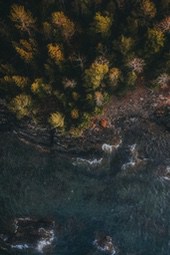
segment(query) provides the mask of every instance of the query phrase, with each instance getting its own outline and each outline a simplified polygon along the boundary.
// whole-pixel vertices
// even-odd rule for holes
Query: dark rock
[[[93,244],[97,249],[98,250],[104,252],[105,254],[114,255],[118,255],[119,252],[118,249],[114,243],[113,244],[112,237],[105,235],[107,236],[103,235],[100,235],[102,236],[98,236],[93,242]]]
[[[56,237],[55,236],[55,222],[50,220],[39,220],[28,218],[15,218],[11,225],[11,231],[10,233],[2,234],[0,235],[1,247],[3,247],[7,250],[35,250],[42,253],[43,252],[47,249],[52,248],[52,246]]]

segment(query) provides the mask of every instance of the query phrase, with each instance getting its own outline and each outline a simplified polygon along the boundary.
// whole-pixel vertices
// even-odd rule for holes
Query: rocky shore
[[[37,126],[29,121],[16,121],[14,116],[7,109],[3,100],[0,101],[0,131],[3,132],[11,131],[22,141],[35,147],[40,150],[48,152],[52,150],[61,153],[66,153],[72,156],[77,156],[77,155],[85,157],[91,155],[92,157],[96,155],[100,158],[103,152],[102,145],[105,144],[111,146],[117,146],[120,142],[125,131],[131,122],[141,122],[145,121],[149,128],[154,125],[159,128],[161,127],[166,131],[170,131],[170,95],[169,91],[152,91],[144,87],[140,86],[136,90],[128,92],[125,97],[118,98],[114,96],[109,103],[105,106],[103,114],[99,116],[95,116],[92,120],[91,127],[84,131],[80,137],[73,137],[69,135],[63,134],[55,130],[52,130],[48,127]]]

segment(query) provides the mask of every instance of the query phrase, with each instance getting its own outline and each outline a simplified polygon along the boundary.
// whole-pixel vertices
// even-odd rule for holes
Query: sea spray
[[[77,159],[72,159],[73,161],[72,165],[73,164],[75,166],[83,165],[86,166],[92,167],[96,167],[102,164],[103,160],[103,158],[97,159],[91,159],[79,158],[75,158]]]
[[[113,145],[107,144],[105,143],[102,145],[102,149],[105,153],[110,154],[112,153],[114,149],[118,149],[122,143],[122,142],[121,138],[118,143]]]

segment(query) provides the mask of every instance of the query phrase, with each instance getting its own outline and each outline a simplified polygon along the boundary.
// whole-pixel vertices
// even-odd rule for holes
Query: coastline
[[[0,101],[1,107],[1,120],[0,125],[1,133],[12,131],[17,138],[24,143],[34,147],[43,152],[47,152],[56,151],[60,153],[66,153],[71,156],[80,156],[97,155],[99,159],[103,152],[102,145],[104,144],[115,147],[119,144],[122,138],[122,135],[128,127],[128,123],[142,120],[150,126],[155,125],[169,131],[168,116],[167,119],[167,123],[161,123],[161,118],[164,118],[164,113],[159,110],[165,108],[169,109],[170,105],[170,93],[167,91],[151,90],[143,86],[139,86],[134,90],[129,92],[124,96],[120,97],[113,96],[109,102],[109,103],[104,106],[103,114],[93,117],[89,128],[84,130],[82,134],[78,137],[74,137],[70,135],[66,135],[46,127],[37,126],[27,121],[15,122],[14,117],[6,108],[4,102]],[[104,120],[106,124],[105,126],[100,125],[102,120]]]

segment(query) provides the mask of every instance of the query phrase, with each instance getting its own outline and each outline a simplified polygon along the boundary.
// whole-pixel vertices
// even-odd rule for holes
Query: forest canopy
[[[72,130],[81,129],[87,125],[91,116],[101,112],[105,104],[113,94],[120,95],[130,89],[134,89],[142,80],[148,87],[168,87],[170,79],[170,55],[169,48],[170,18],[169,14],[170,8],[170,0],[52,0],[6,1],[0,0],[0,97],[5,99],[10,110],[20,119],[26,118],[62,130]]]

